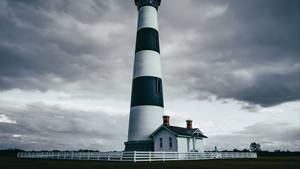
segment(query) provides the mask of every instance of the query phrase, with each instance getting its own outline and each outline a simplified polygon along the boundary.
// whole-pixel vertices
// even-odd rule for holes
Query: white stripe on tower
[[[138,18],[138,25],[137,30],[139,30],[146,27],[153,28],[157,30],[158,30],[158,24],[157,15],[157,11],[154,7],[150,6],[144,6],[139,9]]]
[[[158,52],[151,50],[143,50],[136,53],[134,63],[134,70],[133,79],[143,76],[152,76],[161,78],[161,70],[160,55]]]
[[[131,118],[130,119],[129,123],[135,125],[131,125],[129,128],[130,131],[128,137],[128,141],[143,140],[149,140],[149,134],[153,133],[156,128],[161,125],[161,119],[163,112],[164,111],[162,107],[156,106],[151,106],[147,105],[145,106],[136,106],[131,108],[130,113]],[[148,126],[153,126],[154,130],[150,127]]]

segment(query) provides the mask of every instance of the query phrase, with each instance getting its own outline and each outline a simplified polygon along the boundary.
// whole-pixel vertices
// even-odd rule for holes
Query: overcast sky
[[[74,149],[123,150],[127,135],[130,105],[130,99],[137,20],[137,10],[133,0],[0,0],[0,149],[9,148],[19,148],[29,150]],[[185,127],[185,119],[193,119],[193,127],[198,127],[208,138],[205,142],[205,150],[212,150],[215,145],[220,149],[249,148],[251,141],[259,142],[264,150],[300,150],[300,33],[300,0],[221,0],[187,0],[183,1],[163,0],[159,9],[159,23],[165,109],[165,114],[171,115],[170,124]]]

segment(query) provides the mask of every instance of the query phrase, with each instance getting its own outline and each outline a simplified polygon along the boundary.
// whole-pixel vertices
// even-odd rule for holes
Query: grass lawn
[[[186,161],[180,161],[158,162],[136,162],[138,163],[130,162],[114,162],[92,161],[81,161],[59,160],[52,160],[30,159],[18,159],[14,157],[0,157],[0,169],[152,169],[156,168],[160,169],[164,169],[168,168],[173,169],[300,169],[300,156],[284,156],[280,157],[260,157],[257,159],[242,159],[220,160],[208,160]]]

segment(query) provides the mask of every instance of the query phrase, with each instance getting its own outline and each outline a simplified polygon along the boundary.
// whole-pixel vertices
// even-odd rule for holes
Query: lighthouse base
[[[149,140],[145,141],[129,141],[124,143],[125,145],[125,151],[154,151],[154,144],[153,140]]]

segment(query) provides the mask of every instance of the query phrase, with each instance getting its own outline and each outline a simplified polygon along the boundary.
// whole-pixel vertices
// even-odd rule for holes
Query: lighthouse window
[[[161,87],[162,89],[161,84],[161,80],[160,79],[156,79],[156,93],[159,94],[161,93]]]
[[[161,137],[160,139],[160,148],[164,147],[163,146],[163,141]]]
[[[169,137],[169,147],[172,148],[172,137]]]
[[[154,47],[157,48],[158,48],[159,44],[158,35],[155,31],[153,34],[154,43]]]

